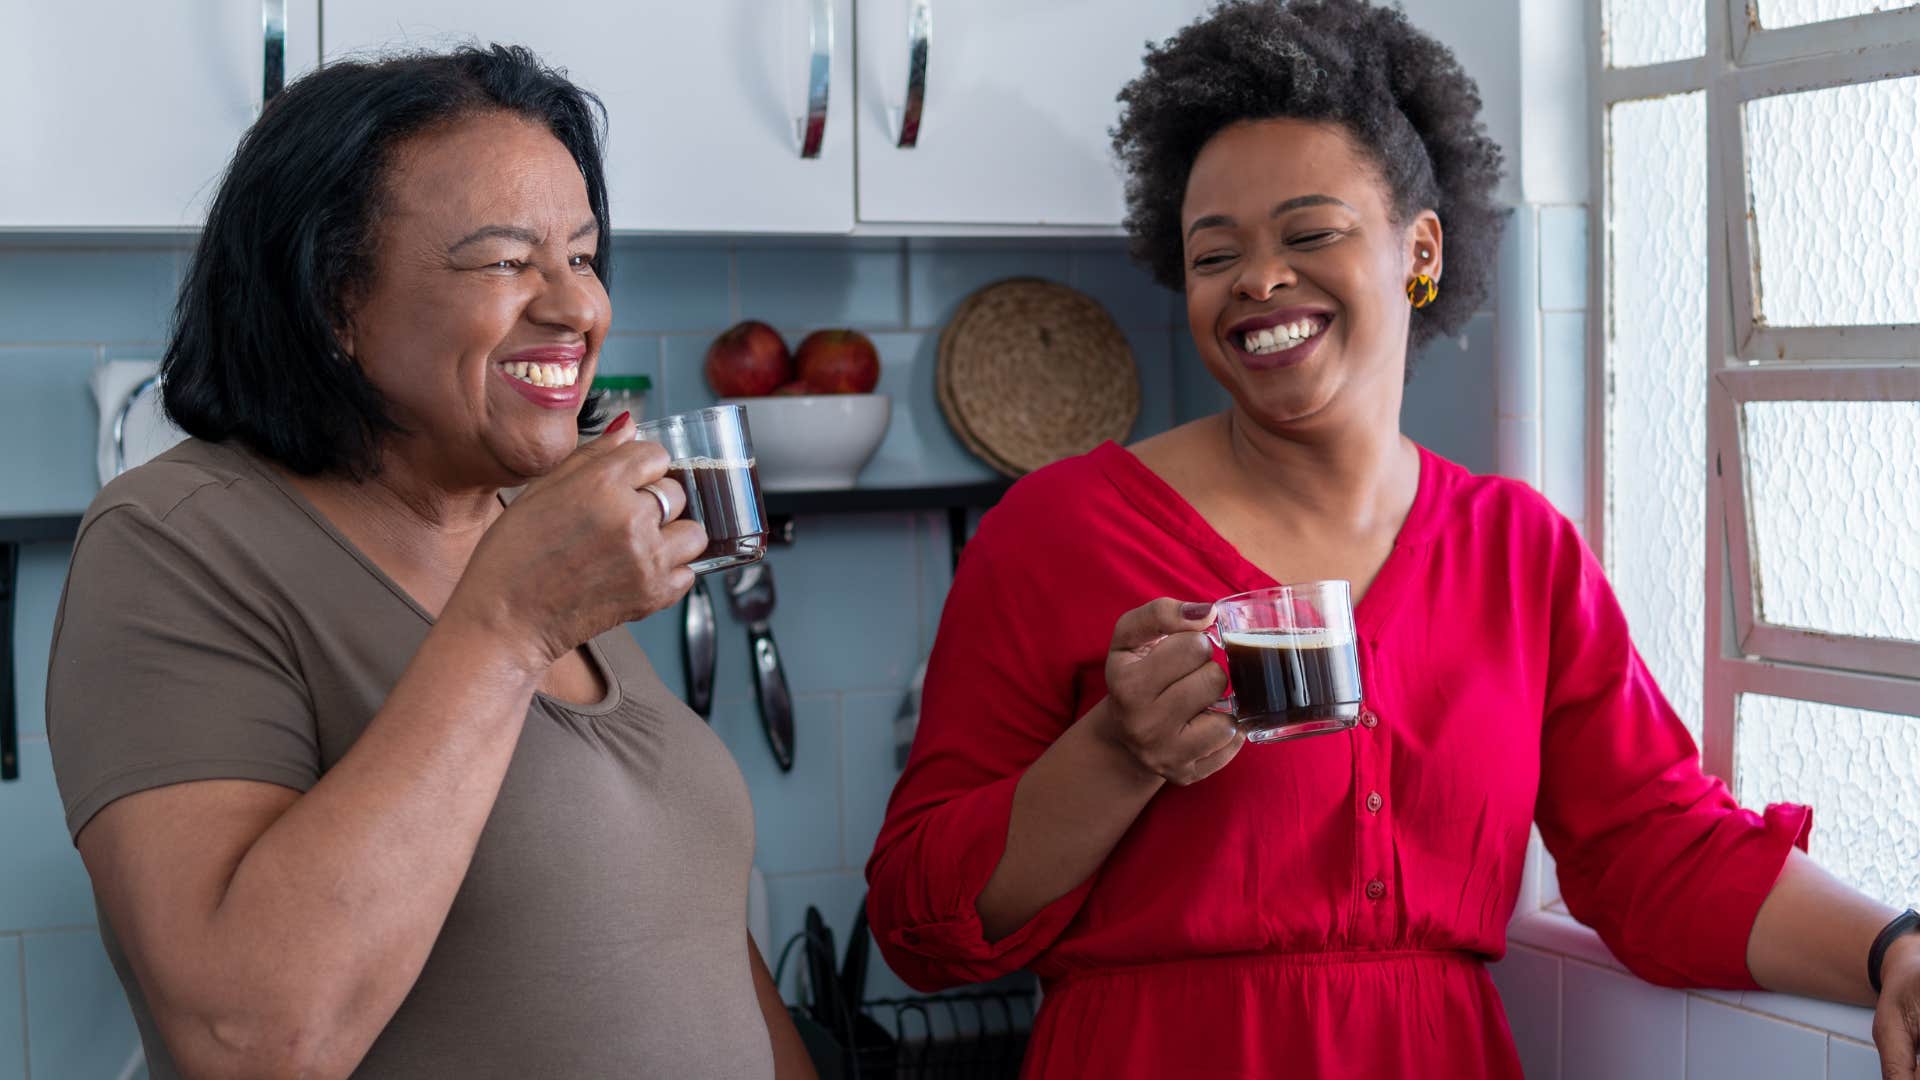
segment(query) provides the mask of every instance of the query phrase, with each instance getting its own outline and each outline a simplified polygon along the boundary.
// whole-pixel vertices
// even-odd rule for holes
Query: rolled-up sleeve
[[[988,521],[966,551],[950,592],[927,671],[913,753],[891,798],[883,828],[867,866],[869,920],[887,962],[907,983],[924,991],[991,979],[1024,967],[1057,939],[1083,905],[1094,877],[1050,904],[1015,932],[994,942],[985,940],[976,904],[1005,850],[1014,794],[1021,775],[1073,721],[1073,675],[1070,662],[1050,651],[1046,607],[1033,590],[1003,576],[992,552],[999,534]]]
[[[1676,987],[1757,989],[1746,963],[1746,947],[1759,907],[1773,887],[1793,847],[1805,849],[1811,825],[1810,808],[1778,803],[1759,813],[1740,807],[1722,781],[1703,772],[1695,743],[1629,639],[1625,617],[1596,560],[1569,526],[1563,533],[1554,576],[1555,608],[1537,823],[1557,862],[1562,894],[1572,915],[1598,932],[1620,962],[1649,982]]]

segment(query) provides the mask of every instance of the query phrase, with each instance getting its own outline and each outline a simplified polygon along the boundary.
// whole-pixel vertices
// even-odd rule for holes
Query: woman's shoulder
[[[312,570],[325,536],[270,476],[266,464],[238,447],[189,439],[151,460],[118,476],[102,488],[85,512],[75,538],[75,562],[97,570],[104,562],[138,564],[124,567],[130,574],[147,565],[192,563],[221,578],[250,578],[271,565],[303,577]]]
[[[998,553],[1011,544],[1025,551],[1069,558],[1073,550],[1097,543],[1099,533],[1135,512],[1113,481],[1114,455],[1127,455],[1127,451],[1110,442],[1088,452],[1057,461],[1020,477],[983,516],[971,546],[979,543],[980,549]]]
[[[1500,539],[1515,541],[1545,554],[1568,542],[1578,543],[1578,528],[1543,494],[1523,480],[1496,474],[1479,474],[1422,446],[1423,488],[1431,491],[1431,526],[1436,533],[1479,543]]]
[[[192,520],[237,521],[230,514],[258,502],[274,488],[242,450],[232,446],[189,438],[153,459],[123,473],[104,485],[84,514],[80,530],[83,536],[97,521],[127,509],[150,521],[180,527]],[[206,503],[218,504],[211,513],[200,513]]]

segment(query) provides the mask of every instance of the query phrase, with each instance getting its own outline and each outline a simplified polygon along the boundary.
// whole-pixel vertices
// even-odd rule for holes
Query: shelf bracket
[[[21,547],[28,543],[65,543],[73,540],[81,520],[80,514],[60,514],[49,516],[23,517],[0,516],[0,781],[13,781],[19,778],[18,724],[15,671],[15,620]]]
[[[19,559],[19,542],[0,542],[0,781],[13,781],[19,777],[18,732],[14,671],[14,617]]]

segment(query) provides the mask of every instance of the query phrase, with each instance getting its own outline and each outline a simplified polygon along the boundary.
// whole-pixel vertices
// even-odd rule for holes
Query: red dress
[[[1361,727],[1243,751],[1206,781],[1158,793],[1094,876],[998,943],[985,942],[974,903],[1003,852],[1014,788],[1023,771],[1073,721],[1105,696],[1103,665],[1116,618],[1156,596],[1207,600],[1274,584],[1130,452],[1112,443],[1024,478],[983,521],[956,574],[926,679],[919,734],[868,867],[870,921],[889,964],[911,984],[929,990],[1032,968],[1047,989],[1025,1067],[1027,1077],[1279,1077],[1522,1076],[1504,1014],[1484,963],[1502,957],[1532,821],[1557,859],[1565,901],[1634,972],[1658,984],[1753,988],[1744,953],[1753,919],[1794,844],[1804,847],[1811,811],[1785,804],[1752,814],[1700,768],[1695,746],[1630,643],[1623,616],[1596,562],[1571,524],[1524,484],[1473,474],[1422,449],[1418,494],[1391,553],[1355,611],[1365,698]]]

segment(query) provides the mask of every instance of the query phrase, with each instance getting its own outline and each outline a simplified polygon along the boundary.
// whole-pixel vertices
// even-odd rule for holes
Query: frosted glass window
[[[1824,867],[1862,891],[1896,907],[1906,907],[1920,891],[1920,786],[1912,782],[1920,772],[1920,718],[1756,695],[1739,697],[1735,747],[1736,793],[1742,804],[1755,807],[1772,802],[1797,802],[1815,807],[1809,851]]]
[[[1838,634],[1920,641],[1920,442],[1920,402],[1748,402],[1743,409],[1752,553],[1759,570],[1759,615],[1765,622]]]
[[[1912,6],[1892,0],[1760,0],[1759,11],[1761,26],[1768,28],[1788,27],[1872,13],[1898,10]]]
[[[1609,107],[1610,304],[1608,345],[1606,554],[1609,572],[1635,641],[1672,704],[1699,740],[1702,707],[1705,475],[1707,171],[1705,102],[1701,92],[1621,103]]]
[[[1759,313],[1772,326],[1860,325],[1920,322],[1920,289],[1914,288],[1914,267],[1920,256],[1920,172],[1912,164],[1920,155],[1920,79],[1904,78],[1757,99],[1744,105],[1748,171],[1756,223],[1755,258],[1760,269]]]
[[[1705,47],[1703,7],[1698,2],[1674,0],[1604,0],[1604,40],[1608,65],[1615,68],[1646,65],[1701,56]]]

